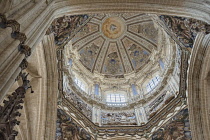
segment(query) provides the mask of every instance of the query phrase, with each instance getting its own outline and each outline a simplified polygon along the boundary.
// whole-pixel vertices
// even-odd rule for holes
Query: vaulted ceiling
[[[72,40],[73,46],[78,51],[79,59],[83,66],[91,72],[93,73],[95,72],[100,73],[106,77],[124,77],[124,74],[128,74],[134,72],[138,72],[143,66],[149,62],[152,52],[157,46],[157,35],[158,33],[150,16],[143,14],[133,14],[126,13],[122,14],[100,14],[94,15],[90,21],[82,28],[80,32],[75,35]]]

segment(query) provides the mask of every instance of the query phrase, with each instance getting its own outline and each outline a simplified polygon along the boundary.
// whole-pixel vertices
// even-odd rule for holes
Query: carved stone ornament
[[[26,59],[22,59],[24,60],[19,64],[21,65],[19,65],[22,70],[26,69],[28,65],[28,63]]]
[[[31,81],[27,80],[27,78],[28,75],[24,74],[26,73],[21,73],[20,76],[22,77],[23,85],[17,88],[12,94],[8,96],[8,100],[3,100],[4,106],[0,106],[0,139],[3,140],[15,140],[15,136],[17,136],[18,132],[14,130],[13,130],[15,125],[19,125],[21,123],[15,118],[21,116],[21,114],[18,110],[23,108],[23,106],[21,105],[24,101],[23,100],[25,97],[26,90],[31,87],[29,83]],[[33,93],[33,91],[30,92]]]
[[[57,124],[56,135],[56,140],[65,140],[63,139],[72,140],[90,140],[91,138],[90,134],[86,133],[88,132],[86,131],[81,127],[76,124],[63,110],[59,109],[58,110]]]
[[[0,27],[3,28],[11,27],[12,29],[11,37],[20,41],[22,45],[23,42],[24,43],[27,38],[25,34],[20,32],[20,25],[17,21],[13,20],[7,20],[5,15],[4,15],[0,13],[0,20],[1,18],[0,23]]]
[[[84,24],[88,18],[88,16],[86,15],[78,15],[76,16],[65,16],[57,18],[54,20],[49,28],[46,33],[47,34],[53,33],[55,37],[55,42],[57,45],[61,45],[65,43],[67,40],[73,36],[75,31],[80,28],[81,25],[83,27]]]
[[[181,111],[171,119],[164,125],[152,135],[152,139],[150,140],[179,140],[190,140],[192,139],[191,134],[190,126],[189,121],[189,116],[188,109],[184,109]]]
[[[21,44],[18,46],[18,50],[22,53],[25,54],[26,58],[27,57],[31,55],[31,48],[30,47],[26,45]]]
[[[193,47],[193,43],[195,39],[198,32],[203,32],[207,34],[210,33],[210,25],[209,25],[206,23],[205,22],[194,19],[192,19],[181,17],[171,16],[161,15],[160,18],[165,24],[168,28],[172,30],[173,33],[177,36],[181,43],[183,43],[185,47],[189,47],[191,48]]]

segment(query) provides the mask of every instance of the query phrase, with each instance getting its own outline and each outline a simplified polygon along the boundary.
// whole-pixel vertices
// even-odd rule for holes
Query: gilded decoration
[[[79,61],[84,67],[80,67],[80,69],[86,69],[93,73],[97,72],[106,78],[123,78],[125,74],[139,71],[150,61],[151,55],[154,55],[152,51],[157,48],[157,39],[158,29],[156,29],[151,17],[145,14],[126,14],[121,14],[114,13],[116,14],[95,14],[87,23],[72,39],[72,53],[76,53],[76,55],[79,55]],[[142,18],[144,19],[142,22]]]
[[[152,140],[190,140],[192,139],[191,134],[189,119],[189,113],[188,109],[184,109],[181,111],[171,119],[157,131],[152,135]]]
[[[123,34],[124,29],[124,25],[122,20],[118,17],[109,17],[111,18],[107,18],[102,25],[102,31],[106,37],[111,38],[109,39],[113,39],[117,38]]]

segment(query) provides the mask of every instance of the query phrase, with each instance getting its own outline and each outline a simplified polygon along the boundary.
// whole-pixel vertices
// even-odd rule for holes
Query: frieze
[[[130,111],[124,112],[126,111],[120,112],[104,112],[104,110],[101,114],[101,117],[102,125],[127,125],[125,126],[130,125],[137,125],[136,117],[134,111]]]

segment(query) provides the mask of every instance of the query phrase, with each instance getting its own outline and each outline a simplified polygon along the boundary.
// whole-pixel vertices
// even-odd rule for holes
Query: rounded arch
[[[210,42],[210,34],[206,35],[199,33],[195,41],[190,60],[188,76],[188,90],[187,88],[188,93],[189,111],[192,134],[193,139],[200,140],[208,140],[210,137],[210,118],[209,120],[210,106],[209,104],[210,100],[209,86],[210,80],[209,82],[210,62],[210,46],[209,48]]]
[[[89,14],[93,13],[110,12],[133,12],[146,13],[153,14],[179,16],[191,18],[195,18],[199,20],[206,21],[204,22],[210,23],[210,19],[208,15],[209,11],[210,13],[209,7],[209,3],[203,0],[199,1],[193,0],[175,0],[177,1],[169,0],[166,1],[162,0],[157,1],[155,0],[121,0],[120,2],[117,0],[88,0],[90,1],[82,0],[78,1],[74,0],[70,0],[68,1],[56,1],[53,5],[53,10],[55,11],[55,15],[58,16],[62,16],[65,14],[71,14],[69,15],[76,14]]]

